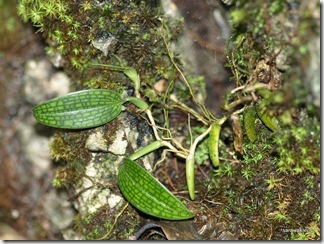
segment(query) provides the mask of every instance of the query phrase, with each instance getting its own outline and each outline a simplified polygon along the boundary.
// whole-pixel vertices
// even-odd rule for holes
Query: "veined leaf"
[[[87,90],[70,93],[64,96],[63,96],[49,100],[38,105],[33,108],[33,115],[39,122],[48,126],[59,128],[72,129],[80,129],[89,128],[102,125],[116,118],[120,114],[123,102],[119,93],[113,91],[101,89],[94,89],[92,90]]]
[[[182,202],[178,199],[164,186],[151,175],[143,168],[135,162],[129,159],[125,159],[125,162],[120,167],[118,173],[118,184],[121,191],[127,200],[135,207],[146,214],[160,218],[172,220],[180,220],[192,218],[194,214],[184,206]]]

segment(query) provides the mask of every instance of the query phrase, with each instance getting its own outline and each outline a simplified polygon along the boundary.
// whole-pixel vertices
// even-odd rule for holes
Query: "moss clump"
[[[76,215],[74,218],[74,228],[76,231],[84,236],[85,240],[94,240],[98,239],[106,234],[108,230],[112,227],[112,222],[110,222],[110,218],[103,218],[102,215],[105,215],[105,209],[101,209],[94,213],[87,215],[89,216],[81,217],[80,215]]]
[[[240,229],[239,239],[257,240],[274,239],[288,240],[295,239],[319,239],[319,228],[320,224],[318,216],[319,207],[320,177],[318,173],[319,167],[319,145],[319,133],[316,133],[319,122],[304,118],[305,131],[310,132],[302,138],[312,151],[308,155],[314,160],[314,164],[307,165],[303,163],[300,149],[294,147],[303,145],[296,142],[293,130],[282,130],[275,133],[271,132],[262,125],[261,121],[257,121],[258,139],[256,143],[252,143],[244,136],[243,148],[244,152],[242,158],[238,158],[230,151],[223,151],[222,156],[228,160],[220,164],[219,168],[215,169],[213,176],[208,183],[209,194],[205,196],[204,200],[223,203],[224,207],[218,210],[220,219],[232,223],[231,230],[234,234],[236,229]],[[288,165],[283,166],[279,164],[280,160],[287,160],[287,154],[278,154],[284,147],[293,158],[294,162]],[[277,146],[277,138],[283,139],[284,145]],[[295,233],[288,230],[303,229],[304,233]],[[296,172],[295,168],[300,166],[302,172]],[[298,125],[291,128],[296,129],[302,128]],[[287,134],[287,138],[283,138],[283,134]]]
[[[84,175],[85,168],[88,162],[90,161],[91,155],[89,151],[84,149],[85,142],[87,138],[87,133],[67,132],[63,133],[56,133],[53,138],[51,145],[51,153],[54,159],[64,165],[64,166],[57,170],[55,178],[53,180],[53,184],[57,187],[66,187],[68,188],[78,183]]]
[[[242,92],[231,93],[226,97],[224,107],[226,111],[233,111],[238,104],[243,104],[248,105],[257,101],[265,100],[268,109],[277,115],[281,114],[290,107],[305,106],[306,94],[309,89],[307,85],[307,81],[304,80],[311,57],[310,55],[309,36],[316,38],[319,33],[319,22],[312,17],[316,14],[310,11],[317,11],[318,6],[309,7],[302,3],[298,4],[290,1],[259,1],[256,9],[255,3],[246,1],[236,1],[236,6],[231,9],[231,13],[233,25],[233,35],[227,48],[227,56],[229,60],[226,66],[230,67],[233,73],[231,80],[235,82],[237,87],[241,87]],[[265,98],[260,89],[261,85],[273,94]],[[299,79],[302,83],[297,89],[295,81]],[[294,99],[305,102],[296,104],[296,100],[292,103]],[[282,19],[288,22],[282,26]],[[242,102],[236,103],[231,103],[236,100]],[[281,109],[284,104],[286,109]],[[250,95],[254,96],[251,98],[247,97]],[[241,86],[246,87],[245,91]]]
[[[277,118],[279,127],[273,131],[269,130],[261,120],[257,117],[255,124],[257,132],[257,140],[253,143],[249,141],[245,133],[243,139],[243,155],[236,154],[229,149],[221,152],[221,157],[226,158],[214,172],[210,184],[214,184],[217,191],[212,201],[225,201],[227,207],[221,211],[221,217],[233,223],[233,232],[236,228],[242,230],[239,239],[252,239],[256,240],[273,239],[319,239],[319,218],[317,218],[319,209],[320,133],[319,117],[315,106],[310,100],[309,85],[307,81],[307,69],[311,62],[310,46],[308,41],[310,36],[317,38],[319,22],[312,16],[316,15],[311,11],[319,10],[319,5],[313,4],[309,8],[304,4],[291,1],[260,1],[256,2],[238,0],[230,9],[233,26],[233,36],[227,47],[228,66],[234,74],[230,81],[234,81],[237,87],[225,96],[223,109],[229,114],[236,113],[240,114],[248,108],[253,109],[261,105],[271,117]],[[233,130],[223,129],[222,139],[226,144],[231,143],[235,140]],[[311,230],[304,233],[294,233],[290,231],[298,228]],[[231,219],[227,216],[231,212]]]
[[[300,174],[306,171],[308,171],[314,174],[319,174],[320,170],[320,125],[316,118],[310,118],[306,115],[301,114],[302,118],[299,118],[298,122],[290,126],[290,129],[285,129],[281,130],[275,135],[274,140],[274,146],[278,154],[278,161],[277,163],[278,171],[285,172],[289,172],[293,174]]]
[[[92,88],[105,88],[116,89],[121,84],[126,87],[131,85],[122,73],[93,67],[93,62],[118,66],[127,65],[136,69],[143,81],[149,84],[155,83],[157,78],[170,78],[173,68],[165,51],[161,30],[161,20],[162,12],[159,4],[155,1],[148,2],[144,1],[92,1],[86,0],[82,1],[40,0],[20,0],[18,11],[24,21],[30,20],[43,34],[48,44],[47,53],[54,58],[61,57],[60,65],[69,70],[74,81],[80,81],[82,85],[86,85]],[[176,35],[169,35],[165,37],[170,41]],[[177,22],[169,29],[178,29]]]
[[[129,240],[130,235],[134,233],[135,226],[139,221],[139,217],[137,213],[133,209],[123,213],[116,222],[116,216],[111,215],[110,211],[106,208],[102,208],[97,211],[88,215],[83,217],[77,214],[74,219],[74,230],[83,235],[86,240]],[[114,232],[110,232],[112,227]]]

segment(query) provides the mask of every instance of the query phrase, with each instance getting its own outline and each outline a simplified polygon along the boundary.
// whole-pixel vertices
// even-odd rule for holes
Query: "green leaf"
[[[127,68],[122,72],[128,77],[128,78],[134,82],[134,86],[135,90],[139,90],[140,86],[140,78],[137,72],[134,68],[130,67],[129,67]]]
[[[257,139],[257,135],[255,122],[256,118],[256,111],[253,109],[250,109],[246,110],[243,116],[243,119],[245,130],[249,140],[252,142],[256,141]]]
[[[276,117],[270,115],[270,114],[267,109],[262,105],[264,104],[260,104],[256,107],[256,111],[258,116],[266,127],[268,127],[272,132],[277,131],[280,127],[279,128],[279,123]]]
[[[143,110],[146,110],[148,108],[148,104],[144,101],[141,99],[134,97],[133,97],[129,96],[131,97],[126,97],[124,101],[128,101],[132,103],[139,108]]]
[[[185,207],[183,203],[177,198],[164,186],[151,175],[143,168],[135,162],[129,159],[125,159],[125,162],[120,166],[118,174],[118,184],[121,191],[127,200],[135,207],[141,211],[149,215],[164,219],[173,220],[179,220],[188,219],[194,217],[193,213]]]
[[[209,134],[208,145],[209,151],[209,155],[212,162],[215,167],[219,166],[219,142],[221,127],[222,126],[217,123],[213,123],[212,126],[211,130]]]
[[[71,129],[81,129],[94,127],[102,125],[116,118],[120,114],[123,102],[119,93],[113,91],[101,89],[94,89],[92,90],[87,90],[75,92],[41,103],[33,108],[33,115],[39,122],[45,125],[58,128]]]
[[[129,157],[130,160],[135,160],[145,155],[158,149],[162,146],[163,146],[162,141],[158,140],[150,144],[144,147],[143,147],[134,153],[130,156]]]

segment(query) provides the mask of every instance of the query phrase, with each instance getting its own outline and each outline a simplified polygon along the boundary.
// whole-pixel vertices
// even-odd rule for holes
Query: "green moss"
[[[107,208],[103,207],[97,211],[86,216],[76,215],[73,222],[74,224],[74,230],[83,235],[85,240],[101,240],[104,238],[103,240],[128,240],[130,236],[134,234],[135,229],[139,222],[139,218],[134,209],[131,209],[118,218],[117,225],[115,221],[116,216],[112,216]],[[112,230],[110,229],[113,228],[113,230],[110,235],[107,236],[107,233]]]
[[[55,177],[53,180],[53,185],[57,187],[62,187],[69,188],[77,185],[84,175],[85,169],[87,164],[90,160],[91,156],[89,151],[84,149],[85,141],[87,137],[87,133],[73,133],[63,132],[61,133],[57,133],[53,136],[53,140],[51,144],[51,153],[54,159],[64,165],[57,169]]]
[[[102,209],[94,213],[92,213],[84,217],[79,216],[78,214],[74,219],[74,228],[75,230],[83,235],[85,240],[95,240],[100,238],[106,234],[112,226],[113,222],[110,222],[110,218],[104,219],[106,218],[101,218],[105,211],[106,210]]]
[[[257,8],[255,2],[238,0],[231,10],[234,29],[231,41],[233,45],[228,45],[227,49],[228,65],[234,74],[231,80],[235,82],[236,90],[229,92],[225,99],[224,106],[225,114],[240,113],[247,108],[254,108],[261,102],[269,115],[278,118],[281,124],[280,128],[273,133],[257,118],[256,123],[258,138],[253,144],[244,135],[243,146],[243,155],[237,155],[231,147],[233,140],[232,131],[225,126],[222,136],[221,164],[213,172],[211,181],[216,193],[213,197],[221,199],[230,210],[224,207],[221,212],[226,219],[229,212],[234,213],[234,224],[244,226],[246,231],[241,238],[268,238],[284,224],[292,228],[296,225],[309,224],[315,222],[304,215],[298,216],[303,208],[309,207],[309,212],[314,212],[317,198],[315,184],[319,171],[319,123],[307,101],[307,90],[302,78],[304,74],[300,70],[308,64],[307,51],[310,47],[306,44],[307,36],[314,25],[309,22],[299,24],[296,28],[301,35],[293,40],[287,39],[287,30],[282,29],[276,20],[279,15],[287,12],[289,7],[287,1],[259,1]],[[167,105],[170,93],[174,92],[181,101],[191,101],[188,87],[177,78],[175,68],[170,61],[171,56],[178,64],[180,62],[176,55],[167,52],[163,38],[166,38],[167,45],[174,39],[181,28],[181,21],[174,24],[166,22],[169,28],[162,31],[160,18],[162,14],[159,6],[151,6],[143,1],[132,2],[118,1],[102,2],[85,1],[81,3],[74,1],[20,0],[19,13],[25,21],[30,20],[44,35],[48,44],[47,53],[52,56],[59,54],[63,57],[63,66],[70,72],[76,87],[105,88],[114,90],[132,88],[133,84],[120,72],[94,67],[91,63],[100,63],[118,66],[131,66],[138,72],[143,83],[141,91],[150,101],[159,103],[159,110],[154,113],[155,118],[169,129],[168,113],[172,110]],[[88,131],[57,133],[52,144],[52,154],[56,160],[64,161],[65,166],[59,170],[54,182],[55,186],[74,186],[83,175],[85,166],[91,154],[83,148]],[[110,227],[112,222],[102,218],[106,213],[102,210],[92,215],[78,219],[77,228],[88,239],[94,239],[105,235],[104,227]],[[166,79],[170,82],[166,94],[157,95],[151,91],[156,80]],[[207,159],[206,141],[201,141],[195,156],[198,163],[203,164]],[[205,88],[203,77],[189,77],[188,80],[195,92]],[[194,137],[206,129],[202,126],[192,127]],[[110,134],[116,127],[110,124],[106,134],[108,141],[114,139]],[[289,62],[280,63],[276,58],[282,52]],[[309,13],[304,14],[299,11],[300,19],[309,19]],[[275,233],[276,238],[287,237],[287,233]],[[315,178],[308,178],[303,181],[308,174],[313,174]],[[209,196],[205,197],[211,201],[216,201]],[[286,184],[294,187],[286,188]],[[257,85],[263,85],[262,89]]]
[[[316,226],[319,226],[319,221],[315,222],[308,215],[312,216],[315,212],[318,206],[319,195],[316,183],[320,180],[318,176],[310,175],[310,171],[303,171],[298,178],[294,175],[287,173],[282,173],[277,171],[276,158],[274,147],[263,147],[266,141],[270,146],[273,139],[270,132],[265,141],[260,141],[252,147],[246,147],[244,149],[250,148],[250,154],[245,155],[243,161],[230,160],[226,163],[232,165],[226,168],[223,163],[215,172],[213,180],[217,189],[217,194],[213,196],[213,201],[221,201],[225,196],[226,200],[226,205],[236,217],[232,221],[236,223],[233,229],[238,228],[245,229],[244,234],[239,237],[243,239],[257,239],[264,240],[265,238],[284,239],[297,238],[294,233],[282,231],[283,227],[289,229],[295,229],[307,226],[311,223]],[[260,157],[257,161],[252,157],[260,150]],[[312,232],[313,236],[309,237],[311,233],[306,233],[309,239],[318,238],[318,236]],[[226,218],[228,209],[224,209],[222,217]],[[227,168],[231,168],[231,174],[226,173]],[[301,215],[302,209],[307,209],[307,211]],[[253,224],[252,218],[258,224]],[[265,227],[271,225],[271,230]]]
[[[64,68],[71,71],[72,79],[92,87],[113,88],[115,83],[127,87],[131,85],[122,73],[93,67],[91,63],[101,63],[119,66],[119,60],[136,69],[143,81],[152,83],[158,78],[170,78],[173,68],[166,53],[161,32],[161,20],[162,12],[160,6],[142,1],[123,1],[101,2],[85,1],[81,3],[73,1],[25,0],[20,0],[18,12],[24,21],[31,21],[43,34],[48,44],[47,51],[50,56],[62,55]],[[167,36],[168,41],[176,36]],[[177,29],[178,24],[173,23]]]
[[[288,128],[283,129],[278,132],[274,139],[274,145],[277,150],[278,154],[278,161],[277,165],[280,172],[287,172],[299,174],[303,172],[308,171],[314,174],[318,174],[320,171],[320,125],[317,119],[308,117],[308,115],[301,114],[302,117],[294,124],[293,124]]]

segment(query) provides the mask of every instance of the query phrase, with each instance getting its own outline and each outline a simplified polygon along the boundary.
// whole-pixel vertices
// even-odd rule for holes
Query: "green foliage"
[[[288,3],[284,0],[275,0],[274,2],[273,0],[269,7],[269,14],[272,15],[277,14],[281,12],[285,9],[285,5]]]
[[[134,97],[129,97],[122,99],[120,94],[114,91],[99,89],[94,89],[90,90],[86,90],[72,93],[41,103],[33,108],[33,115],[38,121],[48,126],[67,129],[81,129],[99,126],[107,123],[116,118],[120,114],[123,102],[131,102],[141,109],[145,110],[148,106],[144,101]]]
[[[269,114],[266,107],[263,106],[261,106],[265,104],[260,103],[262,104],[258,104],[257,108],[256,109],[257,113],[259,117],[262,121],[270,130],[275,131],[279,129],[279,123],[277,119]]]
[[[207,144],[207,141],[204,141],[204,143],[200,144],[197,151],[195,153],[195,161],[198,162],[196,163],[201,165],[204,164],[209,158],[209,152],[208,148],[206,144]]]
[[[124,102],[128,101],[145,110],[149,107],[143,100],[133,97],[129,97],[122,99],[119,93],[112,91],[100,89],[95,89],[71,93],[42,103],[36,106],[33,110],[35,118],[40,122],[46,125],[59,128],[78,129],[89,128],[101,125],[109,122],[114,119],[120,114],[122,105]],[[132,160],[142,156],[162,146],[161,141],[157,141],[152,144],[141,149],[130,157],[130,159],[126,159],[124,164],[119,168],[118,175],[118,184],[124,196],[137,208],[146,213],[157,217],[174,220],[185,219],[193,217],[193,214],[174,196],[154,178]],[[56,177],[52,183],[56,186],[61,188],[64,184],[61,177]]]
[[[181,28],[182,21],[171,23],[161,17],[162,13],[159,6],[152,6],[144,1],[105,1],[101,3],[87,0],[80,3],[68,0],[64,4],[60,1],[20,0],[19,13],[25,21],[29,19],[43,32],[49,46],[47,50],[51,56],[62,55],[66,67],[80,71],[73,73],[73,79],[80,80],[81,85],[96,88],[109,93],[107,89],[122,91],[133,87],[136,98],[122,99],[118,93],[115,103],[107,105],[109,99],[105,99],[103,108],[90,102],[90,108],[77,101],[72,107],[79,106],[73,113],[80,113],[92,121],[81,126],[68,116],[66,107],[61,111],[56,111],[49,121],[48,109],[56,109],[59,99],[38,106],[34,111],[40,122],[61,128],[85,128],[102,125],[117,117],[124,102],[129,101],[144,110],[148,109],[147,118],[154,131],[157,141],[162,143],[156,149],[163,145],[178,156],[190,162],[190,180],[187,176],[188,188],[193,189],[194,163],[202,164],[210,157],[215,167],[213,173],[218,182],[217,188],[226,187],[226,196],[229,200],[228,205],[241,215],[249,215],[257,211],[258,201],[244,201],[251,192],[244,190],[259,179],[258,186],[263,189],[263,200],[272,199],[282,183],[280,174],[301,174],[309,171],[313,174],[318,174],[320,169],[319,164],[319,123],[294,110],[306,107],[307,95],[298,72],[287,70],[277,62],[276,57],[282,52],[291,61],[291,56],[297,49],[285,37],[278,26],[269,21],[268,16],[277,15],[287,11],[286,1],[276,0],[271,2],[263,0],[255,7],[255,2],[238,0],[230,11],[234,27],[232,38],[233,45],[228,45],[226,55],[228,59],[227,67],[231,67],[236,88],[226,94],[224,105],[224,121],[234,115],[238,117],[249,108],[252,116],[244,121],[248,139],[242,141],[243,154],[238,156],[229,149],[220,151],[221,155],[225,155],[229,158],[219,165],[219,136],[221,123],[215,123],[216,119],[203,105],[205,97],[204,91],[198,99],[192,94],[205,89],[204,78],[187,75],[187,80],[178,66],[180,62],[179,57],[169,49],[170,41],[175,39]],[[154,216],[173,220],[190,218],[194,215],[183,206],[181,202],[169,193],[165,192],[153,177],[131,160],[126,159],[119,171],[118,182],[122,192],[133,205],[142,211]],[[195,118],[197,125],[186,133],[189,126],[184,127],[183,134],[191,134],[187,142],[188,149],[175,139],[174,132],[178,129],[178,125],[170,126],[169,116],[174,108],[180,109]],[[78,180],[82,175],[83,164],[77,164],[75,160],[74,144],[62,149],[62,143],[51,147],[54,153],[58,158],[72,161],[69,172],[62,169],[61,173],[70,176],[65,183],[64,177],[56,177],[54,184],[60,187],[72,181],[73,170],[78,170]],[[278,207],[266,217],[277,222],[288,224],[292,219],[285,209]],[[315,196],[304,190],[300,206],[313,202]],[[134,67],[127,70],[93,67],[89,65],[94,62],[106,64],[111,67]],[[166,89],[156,93],[154,85],[157,80],[166,80]],[[265,177],[260,170],[277,170],[276,176]],[[297,50],[302,50],[301,55],[307,54],[307,46],[299,46]],[[243,132],[231,126],[236,136],[242,136]],[[226,131],[228,124],[224,125],[228,140],[232,140],[231,132]],[[193,146],[193,138],[200,138],[197,148]],[[210,138],[202,138],[211,127]],[[92,108],[98,108],[93,115],[88,113]],[[135,160],[139,155],[134,154],[129,157]],[[151,102],[149,107],[145,102],[145,98]],[[307,183],[309,187],[313,183],[310,178]],[[277,118],[282,126],[277,126]],[[111,108],[104,113],[106,106]],[[281,87],[282,79],[286,83]],[[194,196],[189,189],[190,197]],[[188,157],[194,154],[194,159]],[[159,122],[156,127],[155,120]],[[307,28],[303,27],[305,33]]]
[[[312,220],[307,226],[302,228],[303,229],[296,229],[296,231],[291,232],[290,239],[291,240],[320,240],[321,233],[320,224],[320,219],[318,219],[319,213],[320,212],[316,213],[315,213]]]
[[[230,164],[223,164],[225,165],[221,165],[216,169],[214,171],[214,175],[220,177],[224,176],[228,177],[232,177],[234,173],[234,167]]]
[[[233,24],[240,24],[246,17],[247,12],[243,9],[233,9],[235,10],[231,11],[231,18],[233,22]]]
[[[45,18],[53,19],[54,18],[60,18],[64,21],[68,21],[68,17],[66,14],[67,9],[67,5],[60,0],[51,1],[49,0],[20,0],[19,3],[18,10],[18,14],[22,17],[23,21],[28,22],[26,21],[31,20],[34,25],[40,28],[40,31],[44,31],[44,24],[43,22]]]
[[[219,143],[220,137],[221,125],[220,125],[216,123],[214,124],[213,124],[210,132],[208,141],[209,155],[212,162],[215,167],[219,166]]]
[[[95,240],[103,235],[111,228],[112,224],[109,220],[110,219],[102,218],[102,216],[104,213],[104,209],[99,209],[97,212],[91,213],[86,216],[82,217],[83,216],[77,215],[74,219],[74,221],[75,229],[84,235],[84,239],[87,240]]]
[[[256,175],[254,171],[253,173],[253,170],[251,170],[250,166],[246,166],[248,167],[244,167],[244,169],[242,171],[242,175],[246,180],[250,180],[251,179]]]
[[[257,140],[257,135],[255,122],[256,118],[256,113],[254,109],[249,109],[247,110],[246,110],[243,116],[244,127],[247,135],[250,141],[253,142]]]
[[[124,102],[121,98],[120,94],[113,91],[97,89],[92,90],[88,90],[71,93],[42,103],[33,108],[33,115],[38,121],[46,125],[58,128],[73,129],[79,129],[95,127],[106,123],[116,118],[120,114],[123,102]]]
[[[135,162],[129,159],[125,159],[125,163],[120,166],[118,173],[118,184],[123,194],[130,203],[143,212],[156,217],[166,219],[175,220],[179,220],[192,218],[195,215],[185,207],[173,194],[145,170]]]
[[[117,83],[129,87],[129,81],[120,73],[102,69],[95,69],[90,65],[94,62],[119,66],[121,61],[133,67],[141,78],[152,85],[156,82],[156,77],[171,79],[175,76],[174,68],[165,52],[163,38],[161,34],[161,20],[162,12],[159,4],[142,1],[120,1],[102,2],[85,0],[80,2],[69,0],[19,0],[18,13],[24,21],[31,21],[44,36],[48,46],[46,50],[53,59],[61,58],[61,62],[66,70],[71,76],[73,80],[78,80],[83,84],[93,85],[87,80],[94,79],[99,82],[89,88],[106,88],[110,89]],[[172,34],[166,36],[167,40],[174,39],[181,28],[181,21],[170,23]]]
[[[203,76],[195,76],[189,73],[186,77],[191,88],[194,92],[195,94],[199,94],[200,95],[199,100],[199,102],[203,104],[206,98],[206,87],[205,80]],[[192,98],[189,91],[188,87],[185,83],[181,82],[176,82],[173,89],[179,100],[185,102],[191,102]]]
[[[273,175],[271,175],[270,178],[265,180],[266,183],[268,184],[267,189],[269,191],[273,189],[281,186],[280,182],[282,181],[282,177],[281,179],[275,179]]]
[[[260,138],[260,141],[255,143],[249,142],[247,142],[243,143],[243,152],[244,150],[243,159],[244,163],[248,165],[251,164],[251,165],[258,164],[263,159],[271,154],[272,150],[272,141],[271,136],[267,130],[267,129],[261,126],[259,121],[258,126],[258,128],[260,128],[258,137]]]
[[[311,118],[304,114],[302,120],[292,125],[290,130],[288,129],[278,131],[278,132],[274,139],[274,144],[277,149],[279,160],[277,164],[279,172],[289,172],[299,174],[308,171],[314,174],[318,174],[320,171],[320,127],[319,123],[315,118]]]

